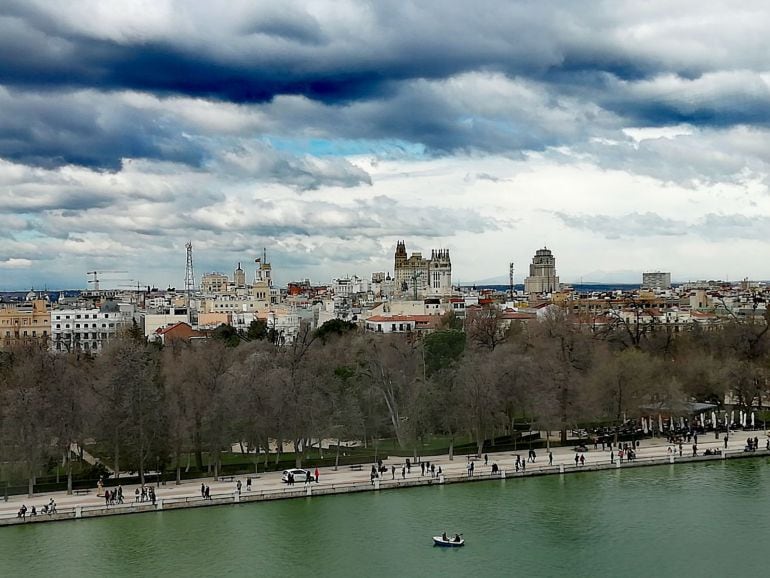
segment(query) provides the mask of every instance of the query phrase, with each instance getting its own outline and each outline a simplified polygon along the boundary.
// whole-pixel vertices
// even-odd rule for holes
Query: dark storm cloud
[[[81,2],[65,5],[27,0],[7,0],[0,8],[0,83],[8,94],[23,95],[4,106],[0,127],[0,156],[44,167],[71,163],[115,170],[123,158],[163,159],[199,166],[213,155],[202,140],[219,136],[216,130],[190,126],[172,110],[143,110],[115,100],[115,107],[92,110],[83,93],[94,93],[93,101],[128,92],[170,99],[175,97],[242,104],[271,114],[272,134],[321,133],[325,138],[388,139],[421,144],[433,155],[475,150],[514,156],[551,147],[579,145],[625,126],[657,126],[681,123],[725,129],[738,124],[770,125],[770,90],[763,74],[770,48],[762,3],[746,2],[737,7],[697,3],[563,2],[543,3],[488,0],[469,9],[465,2],[428,1],[233,3],[227,11],[206,2],[159,2],[134,7]],[[320,185],[302,175],[302,162],[288,162],[289,181],[310,189]],[[295,116],[275,104],[286,98],[303,98],[314,105]],[[264,137],[264,126],[242,136]],[[82,95],[77,105],[71,95]]]

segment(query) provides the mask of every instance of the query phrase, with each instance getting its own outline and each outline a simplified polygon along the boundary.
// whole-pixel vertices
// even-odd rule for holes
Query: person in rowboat
[[[461,539],[459,535],[460,534],[456,534],[454,538],[454,542],[460,543]]]
[[[448,541],[448,538],[446,532],[444,531],[442,535],[442,539],[445,541]]]

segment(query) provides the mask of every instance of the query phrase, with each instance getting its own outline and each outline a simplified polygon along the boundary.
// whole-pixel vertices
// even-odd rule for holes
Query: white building
[[[120,333],[130,326],[133,318],[131,308],[121,307],[113,302],[107,302],[100,308],[84,308],[56,309],[51,311],[51,350],[63,352],[76,351],[85,351],[100,352],[112,340],[118,337]]]
[[[149,337],[155,334],[157,329],[166,327],[181,322],[189,323],[188,310],[185,308],[179,308],[171,307],[162,310],[156,313],[146,313],[142,316],[143,330],[145,337]]]

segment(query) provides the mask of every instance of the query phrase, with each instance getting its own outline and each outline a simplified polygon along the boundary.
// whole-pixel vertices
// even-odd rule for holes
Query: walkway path
[[[159,499],[183,501],[200,502],[200,487],[202,483],[210,487],[212,498],[233,498],[238,478],[242,481],[242,495],[246,497],[246,475],[236,476],[232,482],[224,482],[208,478],[183,481],[179,486],[170,482],[155,489]],[[39,509],[53,497],[60,511],[80,506],[85,507],[105,506],[104,498],[96,496],[94,487],[88,495],[69,496],[64,492],[37,494],[31,498],[25,495],[10,497],[8,502],[0,501],[0,519],[15,516],[23,503],[30,509],[33,504]],[[364,465],[361,471],[354,470],[349,466],[341,466],[337,472],[330,468],[320,468],[320,483],[313,483],[311,491],[336,490],[342,485],[358,484],[359,489],[370,482],[370,465]],[[568,472],[575,470],[574,451],[573,447],[554,447],[553,452],[553,467],[549,469],[546,449],[538,449],[535,463],[527,463],[526,473],[533,474],[544,468],[549,473],[555,473],[560,465]],[[510,478],[514,473],[515,454],[519,454],[522,460],[527,460],[527,447],[520,451],[512,452],[489,453],[487,466],[483,459],[475,459],[475,476],[489,477],[492,465],[496,463]],[[457,481],[467,475],[467,457],[458,455],[451,462],[446,455],[422,456],[423,461],[440,466],[448,481]],[[281,472],[268,472],[252,478],[252,496],[261,493],[277,493],[289,490],[303,491],[301,482],[290,489],[281,480]],[[637,451],[637,463],[656,459],[662,464],[669,456],[665,439],[644,439]],[[748,435],[759,437],[760,450],[765,450],[767,437],[764,431],[750,432],[737,432],[730,437],[727,453],[735,455],[743,452]],[[382,488],[403,483],[400,472],[405,458],[383,460],[389,471],[383,476]],[[585,457],[585,469],[609,466],[611,453],[589,445]],[[699,436],[698,452],[701,456],[707,448],[724,450],[724,442],[712,437]],[[429,481],[431,476],[421,476],[419,463],[406,476],[406,482]],[[126,504],[133,503],[136,484],[122,487]],[[692,455],[692,444],[683,444],[683,454],[685,458]],[[391,481],[390,469],[392,465],[396,466],[395,482]],[[677,448],[674,459],[679,459]],[[126,514],[131,509],[126,507]]]

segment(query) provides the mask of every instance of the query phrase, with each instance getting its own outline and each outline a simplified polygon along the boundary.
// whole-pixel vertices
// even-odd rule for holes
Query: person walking
[[[406,467],[404,466],[403,465],[401,470],[402,478],[403,479],[405,479],[406,473]]]
[[[395,475],[396,469],[395,465],[393,465],[391,466],[392,480],[395,480]]]
[[[135,490],[135,502],[138,503],[140,499],[140,491],[138,487]],[[206,497],[204,495],[204,489],[203,484],[201,488],[201,493],[202,497]]]
[[[431,464],[430,468],[431,474],[431,478],[433,478],[435,473],[435,464]]]
[[[724,449],[727,449],[728,445],[728,435],[725,435],[724,438]]]
[[[319,483],[320,473],[318,467],[316,467],[315,470],[314,474],[315,476],[315,482],[318,483]]]
[[[202,498],[205,499],[206,495],[205,493],[206,489],[205,484],[203,483],[201,483],[201,487],[200,489]],[[136,491],[137,500],[138,502],[139,496],[139,491],[138,487]]]
[[[583,454],[581,454],[580,457],[580,463],[581,467],[584,466],[585,462],[585,458]]]
[[[615,463],[615,455],[613,450],[611,450],[610,459],[610,463],[613,464]]]
[[[236,484],[236,490],[239,495],[241,494],[242,484],[241,480],[239,479]]]
[[[578,467],[580,457],[579,459],[579,453],[576,453],[575,456],[574,460],[575,462],[575,466]]]
[[[117,496],[117,500],[119,504],[123,504],[124,503],[123,496],[123,492],[122,485],[118,485]]]
[[[252,479],[249,477],[247,477],[246,486],[247,492],[249,492],[251,491]]]
[[[210,491],[210,487],[206,485],[204,493],[204,498],[210,500],[211,500]]]
[[[421,462],[421,474],[419,475],[423,476],[425,472],[425,463],[423,462]]]
[[[553,465],[553,453],[551,453],[551,450],[548,450],[548,465],[551,466]]]
[[[484,457],[484,465],[487,466],[488,464],[488,456],[485,452]]]

